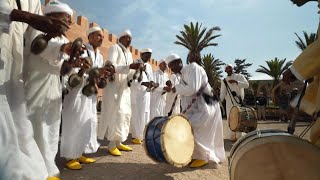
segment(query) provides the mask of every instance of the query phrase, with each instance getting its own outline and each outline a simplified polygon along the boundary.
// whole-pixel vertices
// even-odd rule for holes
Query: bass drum
[[[230,111],[229,119],[228,120],[230,129],[234,132],[243,132],[247,133],[256,130],[257,126],[257,116],[256,111],[252,108],[247,107],[233,106]]]
[[[320,180],[320,148],[311,144],[311,143],[287,132],[278,130],[257,130],[259,131],[254,131],[247,134],[237,141],[237,143],[231,148],[229,159],[229,171],[231,180]]]
[[[149,157],[153,160],[157,162],[165,162],[177,167],[182,167],[187,165],[191,162],[194,149],[194,138],[192,128],[190,123],[188,119],[183,116],[179,115],[175,115],[168,117],[156,117],[149,122],[146,126],[144,132],[144,137],[143,144],[146,152]]]

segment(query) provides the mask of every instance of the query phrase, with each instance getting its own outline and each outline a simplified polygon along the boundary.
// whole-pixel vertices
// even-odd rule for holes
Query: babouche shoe
[[[108,149],[109,153],[114,156],[121,156],[122,155],[118,148],[115,147],[111,149]]]
[[[92,158],[88,158],[84,156],[82,156],[77,160],[81,163],[86,164],[90,164],[96,162],[96,160]]]
[[[59,177],[55,176],[50,176],[52,177],[49,177],[45,180],[61,180]]]
[[[124,151],[132,151],[132,148],[126,145],[123,145],[121,142],[120,145],[117,146],[118,149]]]
[[[135,144],[142,144],[142,141],[138,139],[134,138],[130,141]]]
[[[191,168],[195,168],[204,166],[204,165],[208,164],[208,162],[204,160],[197,160],[197,159],[193,161],[190,165]]]
[[[82,168],[81,164],[80,164],[77,160],[73,159],[69,161],[64,165],[68,166],[66,167],[72,170],[78,170]]]

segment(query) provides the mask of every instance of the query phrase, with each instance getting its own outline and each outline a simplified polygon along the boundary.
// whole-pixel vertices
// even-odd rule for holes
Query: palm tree
[[[306,49],[307,46],[314,42],[317,38],[317,34],[315,33],[310,33],[310,35],[308,35],[308,33],[304,31],[303,32],[305,43],[302,39],[302,37],[301,39],[297,33],[294,34],[298,37],[299,40],[294,42],[296,43],[296,44],[301,51],[304,51],[302,50]]]
[[[222,30],[218,27],[213,27],[208,30],[208,32],[206,27],[202,28],[202,24],[198,25],[200,24],[197,21],[195,25],[191,22],[189,26],[185,24],[184,26],[184,30],[180,31],[180,35],[176,35],[176,36],[178,40],[173,43],[180,45],[181,45],[185,47],[189,50],[188,58],[187,59],[187,63],[190,61],[188,60],[192,58],[199,64],[200,64],[201,58],[200,52],[205,48],[211,46],[216,46],[219,44],[211,42],[214,39],[222,35],[218,34],[220,35],[213,35],[215,31],[219,31]]]
[[[201,64],[202,66],[205,70],[208,77],[209,84],[215,89],[215,88],[220,87],[220,79],[222,76],[222,71],[220,66],[224,64],[223,62],[218,59],[215,59],[213,55],[210,53],[211,54],[204,55],[202,58]]]
[[[261,65],[258,66],[261,67],[257,69],[256,72],[263,73],[268,75],[274,79],[273,83],[273,87],[277,84],[279,83],[280,78],[281,74],[291,66],[292,62],[293,61],[285,62],[286,58],[282,60],[281,60],[276,57],[276,58],[269,61],[266,61],[268,67],[265,67]]]

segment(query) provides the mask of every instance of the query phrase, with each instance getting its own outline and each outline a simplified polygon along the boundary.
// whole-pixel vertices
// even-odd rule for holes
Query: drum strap
[[[176,95],[174,99],[173,103],[169,112],[168,111],[168,116],[171,116],[176,103],[178,95]]]
[[[234,102],[234,101],[242,106],[244,106],[243,103],[242,98],[239,96],[233,91],[231,91],[231,90],[227,83],[226,79],[223,80],[223,81],[226,87],[228,93],[230,97],[232,104],[235,105]],[[237,99],[235,98],[236,96],[237,98]]]
[[[200,94],[202,94],[203,91],[206,86],[207,86],[208,82],[203,86],[201,87],[197,93],[196,93],[191,101],[191,102],[187,107],[185,110],[183,110],[181,114],[185,114],[191,107],[194,102],[196,101]]]

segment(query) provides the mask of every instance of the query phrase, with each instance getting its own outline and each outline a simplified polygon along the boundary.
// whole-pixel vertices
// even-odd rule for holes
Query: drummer
[[[320,146],[320,72],[320,41],[318,37],[312,44],[308,45],[306,49],[294,60],[292,66],[287,70],[283,74],[283,82],[289,83],[297,80],[304,81],[308,81],[308,85],[306,89],[305,94],[302,98],[300,108],[305,112],[310,115],[316,116],[317,120],[311,129],[310,135],[310,139],[311,143]],[[315,1],[317,0],[290,0],[295,4],[300,7],[301,6],[308,2]],[[291,104],[294,108],[300,95],[298,95],[295,100]],[[320,7],[320,0],[318,0],[319,4],[318,6]],[[320,27],[318,27],[318,32],[319,34]]]
[[[225,154],[223,136],[223,127],[221,114],[219,104],[217,100],[213,98],[212,89],[208,82],[208,79],[205,71],[199,64],[201,59],[200,56],[190,57],[188,58],[190,63],[184,67],[181,58],[176,54],[171,54],[165,59],[168,66],[173,72],[181,77],[180,83],[176,85],[172,88],[172,92],[176,93],[181,95],[181,103],[183,111],[182,113],[190,120],[194,132],[195,142],[195,147],[192,159],[194,159],[190,166],[195,168],[203,166],[207,164],[209,160],[213,161],[215,164],[215,168],[218,168],[218,163],[225,161]],[[199,96],[195,95],[200,92]]]

